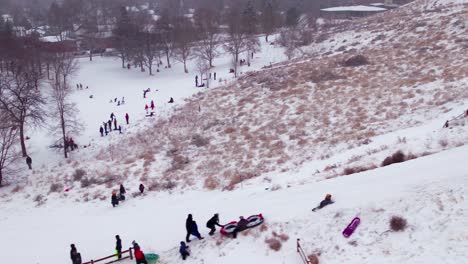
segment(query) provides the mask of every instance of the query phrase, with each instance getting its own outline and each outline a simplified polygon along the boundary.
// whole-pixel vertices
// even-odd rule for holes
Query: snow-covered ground
[[[130,247],[131,240],[137,240],[145,253],[154,252],[160,254],[166,263],[178,263],[177,245],[185,236],[184,221],[188,213],[192,213],[206,239],[202,241],[195,240],[191,244],[193,256],[186,263],[301,263],[294,246],[296,238],[300,238],[307,254],[320,253],[320,263],[463,263],[467,260],[468,244],[467,216],[468,204],[468,173],[465,165],[468,147],[464,146],[419,159],[347,177],[273,191],[265,190],[263,185],[249,186],[235,192],[213,192],[194,191],[170,194],[166,193],[150,193],[144,197],[130,198],[116,208],[112,208],[109,202],[94,201],[87,203],[81,203],[52,194],[45,205],[37,208],[27,199],[18,198],[1,206],[0,231],[2,235],[0,241],[2,263],[17,263],[19,255],[24,263],[66,263],[68,259],[68,248],[70,243],[75,243],[85,260],[112,254],[115,234],[121,235],[125,247]],[[239,236],[237,240],[221,238],[219,233],[209,238],[204,223],[217,211],[223,224],[240,216],[261,213],[265,216],[267,229],[262,232],[260,227]],[[408,219],[409,229],[401,233],[387,232],[389,219],[394,215],[399,215]],[[264,239],[272,237],[273,231],[279,234],[287,234],[289,238],[278,253],[269,249]],[[346,240],[340,233],[354,216],[359,216],[362,221],[355,234]],[[325,193],[332,193],[336,203],[316,212],[310,211],[323,197]]]
[[[318,254],[321,263],[464,263],[468,257],[468,189],[468,174],[464,163],[468,155],[468,118],[462,116],[451,122],[449,129],[441,128],[444,122],[460,115],[468,108],[466,60],[461,56],[466,30],[461,23],[468,14],[459,0],[419,1],[402,10],[394,10],[377,15],[389,22],[382,24],[370,18],[362,19],[346,31],[329,32],[327,39],[308,48],[312,56],[281,63],[285,58],[281,49],[262,42],[262,51],[256,54],[251,67],[242,66],[243,75],[236,82],[229,73],[230,57],[225,55],[214,61],[218,82],[212,83],[210,89],[194,87],[196,71],[194,61],[189,64],[190,74],[184,74],[179,63],[150,77],[136,69],[121,69],[119,60],[111,58],[80,59],[80,69],[72,81],[90,89],[76,90],[72,99],[78,106],[84,127],[80,135],[71,135],[80,146],[65,162],[61,153],[47,147],[55,141],[46,128],[26,132],[32,138],[27,142],[34,168],[15,179],[7,178],[11,185],[0,188],[0,263],[60,264],[69,262],[69,244],[75,242],[85,261],[113,254],[116,233],[121,235],[125,249],[135,239],[146,253],[154,252],[161,255],[163,263],[179,263],[178,245],[185,237],[184,222],[188,213],[192,213],[203,235],[207,236],[206,221],[215,213],[219,213],[222,224],[250,214],[262,213],[266,219],[265,225],[244,233],[234,240],[218,235],[191,243],[192,255],[186,263],[301,263],[296,251],[296,239],[300,238],[307,254]],[[112,112],[123,125],[125,112],[130,115],[130,125],[125,125],[123,135],[113,132],[107,137],[100,137],[98,129]],[[110,204],[110,194],[122,181],[128,189],[127,201],[113,209]],[[339,63],[358,52],[367,55],[371,63],[360,67],[342,67]],[[382,159],[401,149],[411,160],[381,168]],[[389,218],[395,215],[407,218],[409,226],[404,232],[389,232]],[[356,215],[363,221],[351,238],[345,239],[340,233]],[[337,202],[317,212],[310,211],[329,192]],[[87,187],[74,176],[80,169],[86,172],[85,178],[94,179],[97,183]],[[271,250],[265,241],[273,237],[282,238],[282,248],[278,251]],[[156,117],[146,118],[144,108],[152,99],[156,104]],[[148,192],[142,196],[134,195],[140,182],[146,183]],[[344,170],[350,168],[367,171],[346,176]],[[120,106],[110,100],[123,97],[126,103]],[[425,12],[426,6],[437,7],[439,12]],[[143,100],[143,90],[147,88],[152,89]],[[175,99],[175,105],[166,104],[171,96]],[[275,63],[271,69],[259,69]]]

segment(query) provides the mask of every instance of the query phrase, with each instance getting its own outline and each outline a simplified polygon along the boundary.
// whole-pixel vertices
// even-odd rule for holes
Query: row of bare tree
[[[0,116],[1,120],[0,127],[0,186],[5,175],[10,175],[17,171],[18,165],[13,164],[23,157],[28,157],[28,152],[26,144],[27,136],[34,128],[42,126],[50,128],[60,139],[65,158],[68,158],[67,139],[68,133],[73,132],[77,127],[75,106],[68,101],[71,93],[69,81],[70,76],[77,70],[77,64],[71,49],[63,43],[42,43],[36,36],[18,37],[0,26]]]

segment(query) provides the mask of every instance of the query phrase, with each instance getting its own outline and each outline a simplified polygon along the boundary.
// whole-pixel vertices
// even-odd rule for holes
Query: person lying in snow
[[[335,202],[331,200],[331,194],[327,194],[324,200],[322,201],[321,202],[319,206],[311,210],[314,211],[318,209],[321,209],[326,206],[330,204],[332,204]]]

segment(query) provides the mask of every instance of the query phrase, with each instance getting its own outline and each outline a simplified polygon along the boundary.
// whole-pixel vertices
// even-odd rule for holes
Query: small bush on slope
[[[397,151],[391,156],[386,157],[382,163],[382,167],[385,166],[387,166],[391,164],[404,162],[406,159],[406,158],[405,154],[401,151]]]
[[[353,67],[360,66],[364,65],[369,64],[368,58],[362,55],[356,55],[348,59],[343,62],[343,65],[347,67]]]
[[[405,230],[407,226],[407,220],[399,216],[392,216],[391,220],[390,221],[390,227],[392,231],[403,231]]]
[[[281,241],[275,238],[269,238],[271,239],[267,239],[264,241],[268,244],[269,248],[275,251],[279,251],[280,250],[282,246]]]
[[[73,175],[73,181],[81,181],[83,177],[84,176],[86,175],[86,171],[82,169],[76,169],[74,174]]]
[[[51,184],[50,188],[49,193],[58,192],[63,189],[63,185],[60,183],[55,183]]]

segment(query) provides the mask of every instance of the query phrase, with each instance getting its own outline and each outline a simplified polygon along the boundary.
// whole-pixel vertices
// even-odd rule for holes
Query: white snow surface
[[[370,6],[356,5],[358,6],[341,6],[326,8],[320,10],[323,11],[332,12],[341,11],[351,11],[366,12],[370,12],[385,11],[388,9],[378,7]]]
[[[463,263],[467,260],[468,238],[467,219],[468,202],[468,174],[465,164],[468,151],[468,145],[419,159],[347,177],[273,191],[267,191],[261,186],[251,186],[235,192],[212,192],[194,191],[173,194],[161,193],[151,193],[142,197],[130,198],[115,209],[102,202],[78,203],[70,199],[61,199],[56,195],[52,195],[44,206],[36,208],[28,200],[18,199],[1,205],[0,230],[1,234],[0,241],[2,263],[16,263],[20,255],[24,263],[68,263],[68,245],[75,242],[85,261],[112,254],[115,234],[119,234],[123,240],[124,248],[129,247],[132,240],[137,240],[145,253],[153,252],[161,255],[164,263],[179,263],[177,244],[185,237],[184,223],[187,213],[192,213],[206,239],[190,243],[193,255],[185,263],[301,263],[295,248],[295,238],[300,238],[307,253],[320,253],[320,263]],[[210,238],[204,224],[214,212],[219,212],[222,224],[234,220],[240,215],[263,213],[268,229],[264,232],[258,227],[240,235],[237,240],[221,238],[220,233]],[[278,252],[270,251],[264,241],[274,232],[289,235],[289,240],[284,242],[282,250]],[[401,215],[408,220],[408,229],[403,232],[387,232],[389,219],[394,215]],[[347,240],[340,233],[356,215],[362,220],[355,233]],[[309,210],[320,201],[324,193],[332,193],[336,203],[316,212]]]

